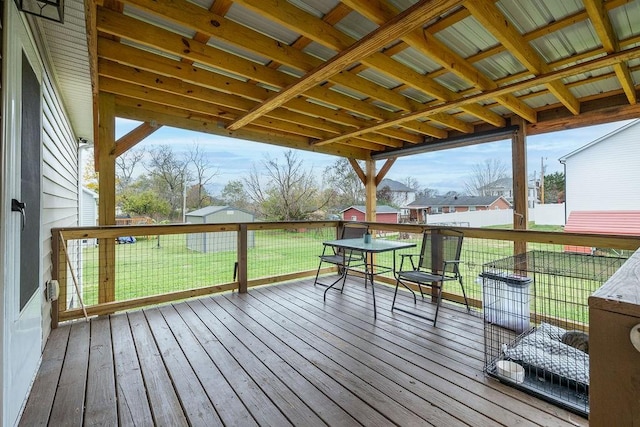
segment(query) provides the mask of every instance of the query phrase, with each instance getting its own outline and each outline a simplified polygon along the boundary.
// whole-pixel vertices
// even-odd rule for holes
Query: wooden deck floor
[[[53,332],[46,346],[42,364],[20,424],[26,426],[40,425],[69,426],[92,425],[238,425],[309,426],[322,425],[409,426],[420,425],[453,426],[537,425],[558,426],[589,425],[584,419],[484,376],[482,320],[457,309],[442,309],[437,328],[412,316],[389,312],[392,293],[386,286],[377,286],[378,316],[374,322],[370,294],[357,279],[347,285],[343,294],[330,290],[325,304],[322,299],[323,288],[313,286],[311,280],[253,289],[247,295],[227,294],[65,325]]]

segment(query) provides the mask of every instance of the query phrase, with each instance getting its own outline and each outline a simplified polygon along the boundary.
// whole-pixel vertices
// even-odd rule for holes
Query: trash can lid
[[[499,281],[503,282],[510,286],[526,286],[530,284],[533,280],[532,278],[515,274],[514,273],[502,272],[489,271],[480,273],[480,277]]]

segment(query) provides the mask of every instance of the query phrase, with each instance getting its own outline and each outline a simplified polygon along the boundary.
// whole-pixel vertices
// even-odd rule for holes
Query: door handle
[[[13,199],[12,198],[11,205],[11,211],[14,212],[20,212],[21,216],[21,230],[24,230],[26,221],[26,217],[25,213],[26,203],[18,201],[19,200]]]

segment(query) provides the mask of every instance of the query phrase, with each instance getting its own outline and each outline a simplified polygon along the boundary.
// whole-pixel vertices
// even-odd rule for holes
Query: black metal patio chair
[[[444,282],[457,280],[461,287],[465,303],[468,311],[470,310],[459,267],[461,250],[463,241],[463,233],[457,233],[453,235],[432,234],[426,231],[423,236],[421,254],[401,254],[401,262],[400,267],[396,274],[396,287],[392,304],[392,310],[397,310],[432,321],[435,327],[441,302]],[[413,311],[406,310],[395,306],[398,289],[401,284],[413,294],[414,304],[417,302],[415,293],[407,283],[413,283],[417,285],[423,300],[424,298],[423,285],[435,290],[436,310],[433,319],[427,317]],[[413,258],[419,258],[417,266]]]
[[[364,254],[359,251],[341,249],[325,245],[322,253],[315,279],[314,284],[330,287],[342,280],[342,289],[344,285],[349,268],[361,266],[365,264]],[[361,224],[345,224],[342,228],[340,235],[340,239],[364,238],[362,237],[368,230],[368,226]],[[326,263],[336,265],[340,274],[339,278],[329,285],[322,283],[318,281],[321,268]]]

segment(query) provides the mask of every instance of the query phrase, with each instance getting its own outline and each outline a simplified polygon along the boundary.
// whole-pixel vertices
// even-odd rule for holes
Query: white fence
[[[509,224],[513,223],[513,209],[500,210],[474,211],[439,214],[432,214],[427,216],[427,225],[446,225],[457,226],[482,227]],[[546,204],[544,205],[538,205],[534,208],[529,208],[529,220],[539,225],[565,225],[565,211],[564,204]]]

